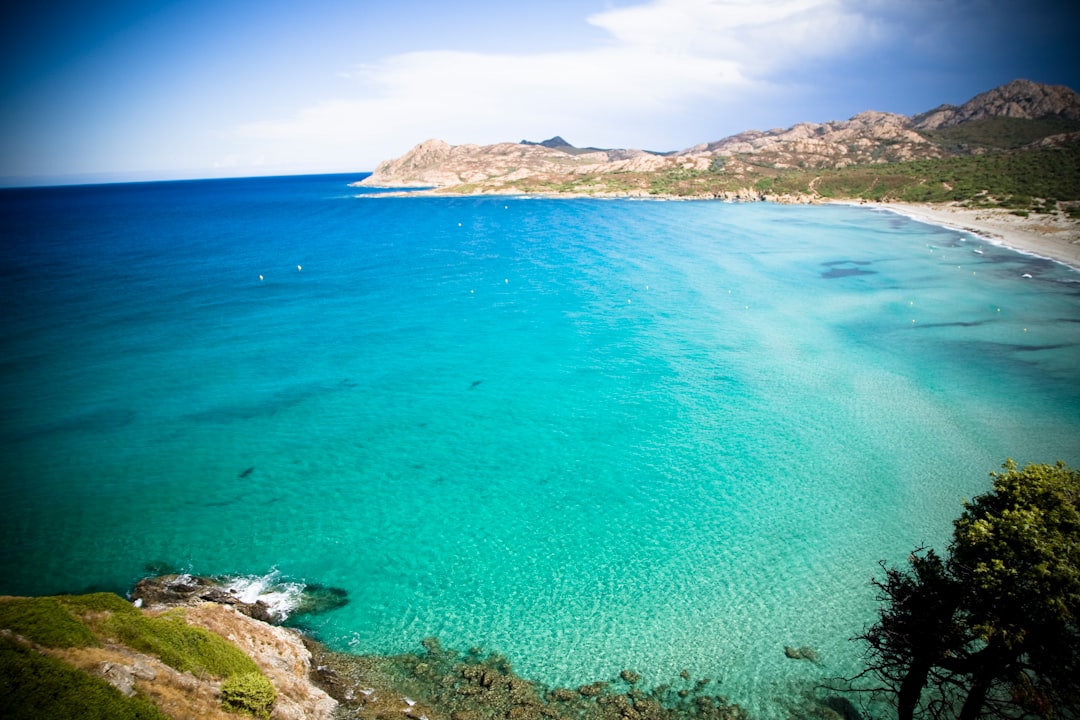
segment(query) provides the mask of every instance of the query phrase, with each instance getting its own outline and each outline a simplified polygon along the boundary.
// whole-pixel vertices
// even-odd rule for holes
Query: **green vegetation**
[[[1080,710],[1080,553],[1080,472],[1062,465],[1029,465],[1021,470],[1010,460],[1002,473],[993,473],[993,490],[966,504],[963,514],[955,521],[953,539],[945,559],[928,550],[917,550],[909,560],[910,570],[886,568],[885,580],[875,581],[882,604],[879,621],[861,636],[867,645],[868,672],[888,688],[901,720],[920,718],[972,720],[979,717],[1041,718],[1075,717]]]
[[[30,598],[7,598],[0,601],[0,628],[13,632],[0,638],[0,718],[143,718],[154,720],[164,717],[149,700],[141,697],[127,698],[105,680],[86,673],[35,649],[30,643],[52,649],[101,647],[103,641],[116,642],[156,657],[178,671],[222,679],[222,706],[227,710],[267,718],[275,701],[277,692],[252,659],[233,644],[213,632],[187,624],[183,610],[175,609],[156,616],[145,613],[111,592],[85,595]]]
[[[259,718],[268,718],[272,707],[276,699],[276,690],[267,678],[259,672],[253,672],[236,675],[225,680],[221,685],[222,704],[227,710],[247,713]]]
[[[1063,148],[1047,148],[1031,151],[956,157],[879,165],[865,165],[811,173],[802,171],[779,176],[777,186],[786,192],[807,191],[813,175],[818,179],[814,187],[823,197],[856,198],[878,201],[939,202],[958,201],[976,205],[1031,209],[1035,198],[1066,201],[1080,201],[1080,144],[1075,143]]]
[[[1016,149],[1036,142],[1048,136],[1080,130],[1080,122],[1053,115],[1037,119],[1017,118],[1001,116],[988,117],[982,120],[970,121],[937,130],[921,133],[930,140],[954,152],[965,152],[974,149]]]
[[[260,672],[252,659],[220,636],[202,628],[190,626],[186,623],[182,610],[175,609],[156,617],[137,613],[112,614],[103,625],[103,632],[115,637],[124,644],[137,650],[155,655],[165,663],[181,672],[189,671],[197,675],[204,674],[225,678]]]
[[[44,720],[61,717],[67,720],[168,720],[149,700],[139,696],[129,698],[103,680],[84,673],[54,658],[40,654],[12,638],[0,635],[0,716],[12,720]]]
[[[125,599],[113,593],[107,592],[102,592],[83,595],[67,595],[55,596],[54,599],[66,607],[74,614],[81,617],[91,614],[100,613],[123,614],[134,615],[139,614],[138,609]]]
[[[1080,217],[1080,142],[1069,142],[1060,147],[1029,148],[1024,145],[1049,133],[1080,129],[1080,123],[1050,116],[1037,121],[1008,118],[994,118],[927,133],[949,153],[947,157],[897,162],[878,162],[835,169],[777,168],[766,157],[751,154],[715,158],[708,169],[676,167],[656,172],[622,172],[575,175],[534,176],[507,183],[502,188],[511,192],[597,195],[636,194],[664,197],[709,198],[749,191],[772,196],[819,196],[831,199],[860,199],[878,202],[956,202],[975,207],[998,207],[1028,213],[1066,212],[1070,217]],[[470,194],[490,187],[482,183],[451,187],[448,192]],[[950,143],[964,146],[963,151],[950,150]]]
[[[11,598],[0,601],[0,627],[9,629],[33,642],[44,646],[57,648],[90,646],[99,644],[91,630],[73,616],[56,597],[39,597],[37,598]]]

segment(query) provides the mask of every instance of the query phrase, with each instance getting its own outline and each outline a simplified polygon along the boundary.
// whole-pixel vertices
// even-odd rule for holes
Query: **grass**
[[[56,597],[39,597],[37,598],[11,598],[0,601],[0,627],[5,628],[35,643],[48,647],[61,648],[90,646],[100,644],[91,630],[72,615]]]
[[[131,648],[157,656],[166,664],[182,672],[226,678],[260,671],[252,659],[222,637],[202,628],[187,625],[182,610],[173,610],[159,616],[148,616],[141,613],[112,614],[103,625],[103,631]]]
[[[276,698],[276,690],[250,657],[217,633],[187,624],[184,612],[178,608],[156,616],[146,614],[112,592],[83,595],[28,598],[6,598],[0,601],[0,626],[33,643],[52,648],[81,648],[101,645],[102,640],[116,641],[132,649],[155,656],[178,671],[222,679],[222,706],[227,710],[267,718]],[[107,682],[39,652],[13,636],[0,636],[0,718],[136,719],[157,720],[165,717],[150,700],[139,696],[127,698]]]
[[[105,681],[75,669],[56,659],[41,654],[9,637],[0,636],[0,717],[16,720],[45,720],[62,718],[66,720],[169,720],[150,701],[140,696],[128,698]]]

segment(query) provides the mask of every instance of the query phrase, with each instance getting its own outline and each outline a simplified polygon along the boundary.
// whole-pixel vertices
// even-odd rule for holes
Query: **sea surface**
[[[337,649],[381,653],[413,651],[427,635],[462,650],[477,645],[507,655],[521,675],[548,683],[582,684],[634,668],[653,684],[670,681],[685,669],[763,717],[782,716],[783,698],[824,678],[857,672],[861,647],[850,640],[875,618],[871,577],[923,544],[944,548],[963,499],[985,491],[1003,461],[1080,463],[1080,272],[894,214],[860,207],[492,197],[398,198],[347,186],[361,174],[7,190],[0,192],[0,595],[125,590],[150,571],[165,569],[328,585],[348,591],[349,605],[305,620],[306,627]],[[813,647],[821,662],[788,659],[784,646]]]

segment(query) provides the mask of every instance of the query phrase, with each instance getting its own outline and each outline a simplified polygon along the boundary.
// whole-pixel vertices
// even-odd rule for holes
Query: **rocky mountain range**
[[[943,105],[912,117],[870,110],[843,121],[799,123],[789,128],[748,131],[667,154],[633,149],[576,148],[559,136],[545,141],[452,146],[440,140],[425,140],[401,157],[380,163],[373,174],[358,184],[367,187],[430,188],[447,192],[569,192],[605,195],[656,194],[655,188],[648,191],[641,178],[669,177],[708,174],[757,178],[761,171],[822,170],[987,153],[1030,146],[1065,145],[1080,141],[1080,95],[1070,88],[1017,80],[978,95],[960,106]]]

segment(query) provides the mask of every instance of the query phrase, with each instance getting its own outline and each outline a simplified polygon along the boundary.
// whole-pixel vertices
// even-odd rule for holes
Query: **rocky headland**
[[[847,202],[873,203],[927,220],[970,230],[995,241],[1080,267],[1080,95],[1070,88],[1017,80],[980,94],[958,106],[948,104],[911,116],[869,110],[844,121],[804,122],[785,129],[753,130],[672,152],[625,149],[577,148],[558,136],[542,142],[452,145],[436,139],[424,141],[400,157],[381,162],[370,176],[355,184],[361,187],[406,190],[411,194],[538,195],[566,197],[694,199],[796,203]]]
[[[1042,148],[1073,143],[1080,132],[1080,96],[1070,88],[1017,80],[974,97],[961,106],[944,105],[912,117],[870,110],[843,121],[803,122],[786,129],[753,130],[676,151],[663,153],[634,149],[577,148],[558,136],[542,142],[451,145],[436,139],[425,140],[399,158],[384,161],[357,186],[387,188],[428,188],[436,191],[476,193],[527,192],[534,188],[553,193],[566,192],[565,185],[574,184],[574,194],[614,194],[683,195],[677,191],[667,194],[653,184],[631,188],[633,176],[672,173],[705,172],[749,180],[767,170],[835,170],[858,165],[882,165],[989,152],[993,146],[965,141],[963,135],[949,129],[987,130],[987,123],[1019,122],[1015,133],[1032,134],[1024,144]],[[816,189],[808,186],[806,195],[812,196]],[[592,183],[573,182],[587,177]]]

